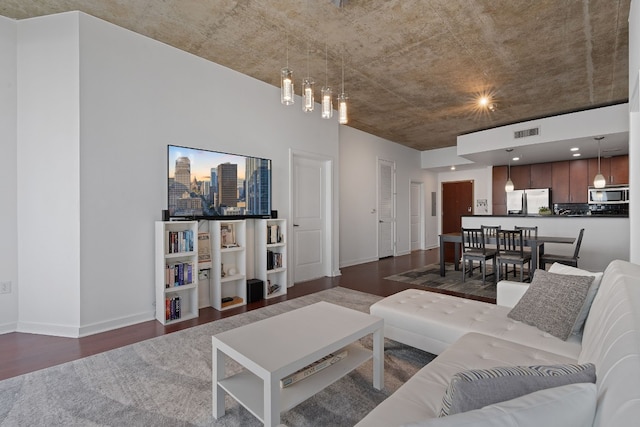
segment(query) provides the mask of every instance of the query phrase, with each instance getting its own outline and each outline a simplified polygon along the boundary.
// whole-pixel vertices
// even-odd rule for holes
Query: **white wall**
[[[629,102],[630,109],[629,124],[630,128],[629,137],[630,206],[630,261],[640,264],[640,216],[638,212],[640,208],[640,114],[639,101],[640,81],[639,77],[640,67],[640,5],[638,0],[632,0],[629,18]]]
[[[80,320],[80,205],[79,88],[78,27],[77,16],[73,14],[62,14],[43,19],[30,19],[18,22],[18,195],[18,211],[19,319],[18,329],[37,333],[46,332],[62,335],[74,335]]]
[[[435,175],[420,168],[420,152],[415,150],[363,132],[349,127],[341,126],[340,132],[340,267],[378,260],[377,173],[378,159],[396,162],[396,209],[397,255],[407,254],[411,252],[410,229],[410,190],[411,182],[424,182],[425,220],[425,240],[427,248],[437,246],[437,232],[434,219],[430,217],[431,207],[430,191],[435,191],[436,179]]]
[[[15,330],[18,316],[18,280],[17,231],[16,227],[17,219],[17,62],[17,26],[15,21],[6,18],[0,17],[0,79],[0,150],[2,154],[2,162],[0,169],[0,233],[0,282],[11,282],[12,293],[8,294],[0,294],[0,333]]]
[[[20,48],[27,42],[32,55],[19,71],[26,76],[24,83],[39,82],[38,93],[19,92],[20,101],[28,102],[22,110],[21,129],[39,128],[43,119],[46,125],[25,140],[19,139],[19,150],[30,149],[30,161],[38,161],[47,173],[28,180],[20,187],[20,194],[38,194],[52,182],[55,187],[48,194],[65,198],[65,209],[44,213],[32,211],[17,222],[28,238],[21,244],[20,271],[31,269],[20,287],[29,291],[20,308],[21,330],[31,331],[46,323],[61,335],[85,335],[153,318],[154,288],[154,224],[167,204],[167,144],[174,144],[271,158],[273,162],[273,207],[285,218],[288,211],[289,150],[294,149],[338,159],[338,119],[322,120],[318,114],[305,115],[299,106],[285,107],[279,103],[279,89],[218,65],[84,14],[74,12],[18,22],[18,26],[30,39],[18,39]],[[56,300],[60,294],[66,298],[79,317],[61,314],[60,306],[43,306],[39,301]],[[54,279],[47,269],[59,263],[68,267],[68,277],[61,274]],[[44,270],[28,254],[40,248],[45,250]],[[26,179],[31,171],[24,159],[19,174]],[[60,125],[56,128],[43,117],[45,113],[53,116]],[[20,206],[31,208],[35,200],[25,197]],[[80,132],[74,146],[73,127]],[[67,68],[64,77],[54,71]],[[63,241],[65,250],[53,249]],[[338,241],[333,245],[337,262]],[[60,239],[59,235],[68,235],[68,240]],[[333,178],[337,183],[337,166]]]

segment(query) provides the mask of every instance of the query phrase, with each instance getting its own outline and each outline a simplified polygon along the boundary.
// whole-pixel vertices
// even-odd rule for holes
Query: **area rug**
[[[381,297],[338,287],[269,306],[57,366],[0,381],[0,426],[256,426],[263,425],[255,417],[230,397],[226,396],[226,415],[217,420],[212,417],[212,398],[211,335],[321,301],[326,301],[364,312]],[[353,426],[435,356],[386,339],[384,390],[378,391],[372,387],[372,361],[368,362],[298,406],[282,414],[282,423],[288,426]],[[226,372],[237,372],[242,368],[230,360]],[[365,347],[372,348],[371,336],[360,340]]]
[[[469,295],[494,299],[496,298],[496,286],[493,282],[493,276],[488,276],[483,285],[482,280],[482,273],[475,269],[472,277],[467,276],[463,283],[461,271],[455,271],[453,263],[445,263],[445,277],[440,276],[440,268],[439,264],[432,264],[415,269],[390,276],[384,279],[410,284],[434,290],[447,291],[451,293],[463,295]],[[491,265],[487,271],[491,272]]]

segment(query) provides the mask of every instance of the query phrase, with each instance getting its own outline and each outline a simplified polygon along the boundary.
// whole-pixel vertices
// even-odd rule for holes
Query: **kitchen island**
[[[630,231],[629,218],[625,216],[618,216],[580,215],[576,216],[542,215],[527,216],[517,215],[473,215],[462,217],[462,227],[469,228],[478,228],[482,225],[491,226],[499,225],[504,229],[512,229],[516,226],[538,226],[538,235],[566,237],[572,236],[577,237],[581,228],[585,229],[580,251],[578,264],[580,268],[592,271],[603,271],[610,262],[615,259],[629,260],[630,246]],[[544,253],[565,254],[569,255],[573,253],[574,245],[546,243]]]

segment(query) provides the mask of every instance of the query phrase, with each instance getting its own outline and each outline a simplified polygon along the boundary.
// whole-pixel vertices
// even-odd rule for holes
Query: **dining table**
[[[530,273],[532,277],[536,268],[538,268],[538,260],[544,253],[544,243],[574,244],[576,237],[548,236],[532,236],[530,237],[524,237],[523,246],[531,248],[531,269]],[[455,258],[454,267],[456,271],[460,270],[459,264],[461,252],[462,236],[461,232],[451,232],[439,234],[440,248],[439,246],[440,272],[440,276],[445,276],[444,243],[453,243],[455,248]],[[500,236],[486,236],[485,239],[487,244],[496,244]]]

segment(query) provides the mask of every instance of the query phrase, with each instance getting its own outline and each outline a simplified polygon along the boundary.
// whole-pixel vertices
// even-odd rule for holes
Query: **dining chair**
[[[538,238],[538,226],[514,226],[514,230],[523,230],[523,236],[525,240],[531,238]],[[531,253],[531,247],[525,246],[523,251]],[[516,265],[514,264],[512,273],[513,272],[514,278],[517,273],[516,269]],[[508,278],[508,273],[507,276]]]
[[[473,261],[479,261],[482,272],[482,282],[485,284],[487,273],[487,261],[492,260],[494,278],[496,269],[496,256],[497,250],[486,248],[485,243],[485,237],[482,228],[461,228],[463,254],[462,255],[462,272],[463,282],[465,281],[466,273],[466,269],[467,261],[469,264],[469,275],[471,276],[473,269]]]
[[[552,264],[556,262],[562,264],[577,267],[578,265],[579,252],[581,244],[585,229],[584,228],[580,230],[579,235],[576,242],[573,255],[564,255],[545,253],[540,257],[539,264],[539,268],[546,269],[546,264]]]
[[[498,241],[498,251],[497,256],[498,272],[497,281],[500,281],[500,276],[503,264],[505,267],[505,278],[508,278],[508,265],[520,265],[520,282],[524,281],[524,265],[528,264],[528,280],[531,281],[531,252],[524,251],[524,230],[513,230],[502,230]],[[515,275],[515,267],[514,269],[514,277]]]
[[[493,226],[481,225],[480,229],[481,228],[484,234],[485,244],[485,248],[497,250],[497,247],[495,243],[490,243],[489,240],[490,238],[497,239],[498,234],[501,230],[501,225]]]

